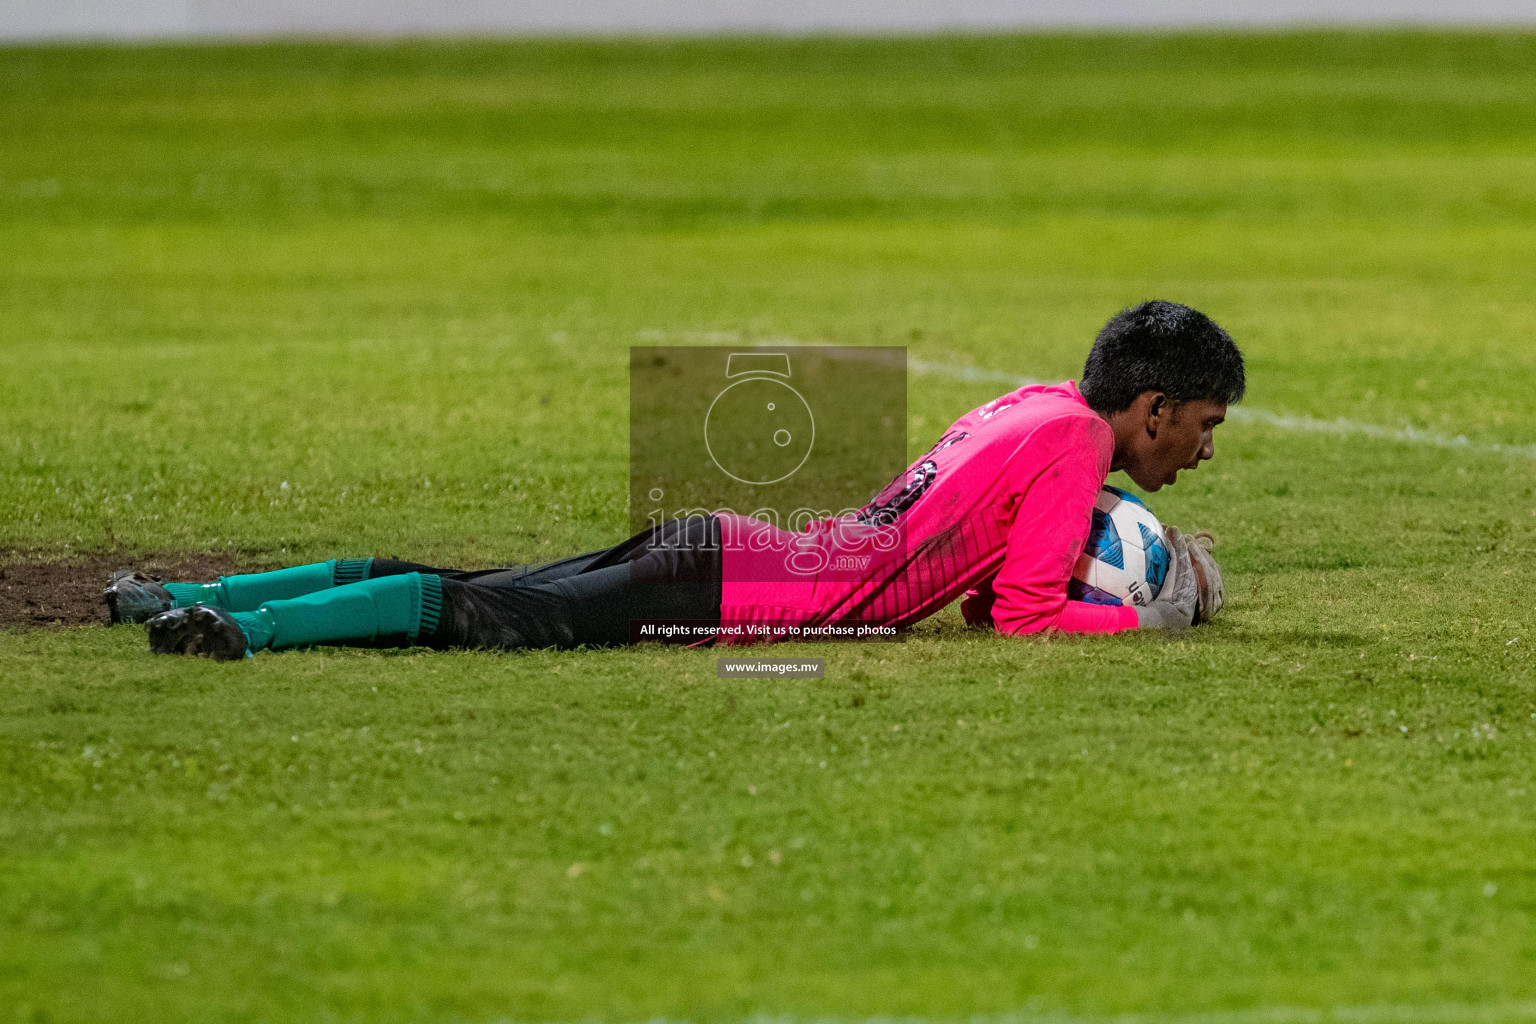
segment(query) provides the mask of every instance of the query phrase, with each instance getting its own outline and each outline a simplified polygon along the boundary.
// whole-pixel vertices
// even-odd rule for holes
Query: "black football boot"
[[[195,605],[191,607],[168,610],[157,615],[147,621],[151,652],[158,654],[182,654],[209,657],[219,661],[231,661],[245,658],[249,649],[247,637],[230,613],[210,605]]]
[[[155,578],[135,570],[119,570],[111,575],[102,596],[107,605],[111,624],[141,623],[158,614],[172,608],[173,597]]]

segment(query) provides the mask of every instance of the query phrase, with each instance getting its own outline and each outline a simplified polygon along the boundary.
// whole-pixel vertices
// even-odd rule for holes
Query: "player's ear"
[[[1145,403],[1145,415],[1147,432],[1149,437],[1156,438],[1159,429],[1171,413],[1171,404],[1166,395],[1160,392],[1145,392],[1139,400]]]

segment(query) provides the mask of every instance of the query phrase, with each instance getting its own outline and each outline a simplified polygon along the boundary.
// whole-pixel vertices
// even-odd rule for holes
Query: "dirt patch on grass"
[[[165,580],[204,582],[237,572],[259,571],[265,567],[235,562],[230,556],[186,553],[169,553],[144,556],[93,554],[66,561],[41,563],[21,561],[0,556],[0,628],[66,626],[108,623],[107,609],[100,596],[109,574],[118,569],[135,568]]]

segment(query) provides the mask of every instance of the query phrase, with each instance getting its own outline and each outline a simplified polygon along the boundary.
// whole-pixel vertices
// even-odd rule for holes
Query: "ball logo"
[[[706,448],[714,464],[730,478],[748,485],[764,485],[782,482],[801,468],[809,457],[815,438],[815,418],[801,394],[790,385],[791,369],[787,353],[733,353],[728,356],[726,378],[731,381],[713,400],[705,416],[704,431]]]

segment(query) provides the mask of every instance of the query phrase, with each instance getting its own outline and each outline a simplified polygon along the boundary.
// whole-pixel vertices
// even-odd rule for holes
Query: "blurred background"
[[[0,0],[0,39],[210,37],[309,34],[616,33],[811,32],[915,32],[945,30],[997,30],[1054,27],[1174,27],[1214,25],[1368,24],[1521,24],[1536,20],[1536,0],[1125,0],[779,0],[561,0],[437,0],[429,3],[410,0]]]

